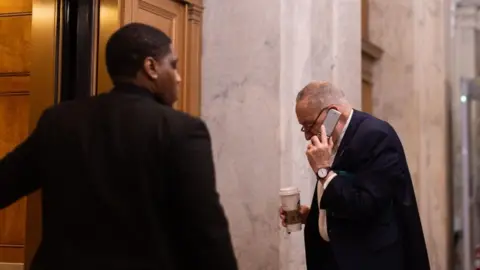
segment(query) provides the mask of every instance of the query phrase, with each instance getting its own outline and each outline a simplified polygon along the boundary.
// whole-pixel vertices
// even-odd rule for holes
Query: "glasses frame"
[[[329,105],[321,110],[320,111],[316,117],[313,123],[307,128],[304,126],[301,127],[301,132],[306,133],[310,133],[313,128],[317,123],[317,122],[320,117],[322,113],[330,108]]]

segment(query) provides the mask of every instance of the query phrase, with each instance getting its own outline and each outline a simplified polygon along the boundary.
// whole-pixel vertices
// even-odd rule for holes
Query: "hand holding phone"
[[[324,125],[322,125],[320,134],[311,138],[311,144],[308,145],[306,154],[310,165],[314,172],[317,173],[320,168],[326,168],[331,166],[331,160],[332,150],[334,145],[332,137],[327,137],[326,135],[327,133]]]

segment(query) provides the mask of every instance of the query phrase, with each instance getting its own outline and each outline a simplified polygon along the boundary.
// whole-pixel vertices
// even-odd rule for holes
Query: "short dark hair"
[[[130,23],[117,30],[109,39],[106,46],[106,63],[108,72],[111,78],[114,82],[119,79],[130,79],[135,77],[138,71],[142,68],[145,58],[149,57],[153,57],[160,60],[171,52],[170,45],[172,41],[165,33],[158,29],[148,25],[140,23]]]

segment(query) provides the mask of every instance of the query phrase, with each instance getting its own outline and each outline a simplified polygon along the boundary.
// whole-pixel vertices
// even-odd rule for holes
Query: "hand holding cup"
[[[279,211],[280,217],[282,221],[282,225],[287,228],[287,232],[301,231],[302,227],[302,223],[304,223],[306,219],[306,214],[308,207],[302,206],[300,204],[300,191],[295,187],[287,187],[280,190],[280,197],[282,206]]]

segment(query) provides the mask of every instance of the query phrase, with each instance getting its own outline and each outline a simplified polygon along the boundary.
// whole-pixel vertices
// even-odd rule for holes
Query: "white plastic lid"
[[[292,195],[300,193],[299,189],[296,187],[293,186],[289,187],[281,188],[279,193],[281,197],[282,196],[285,196]]]

